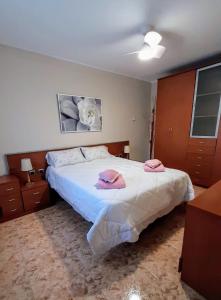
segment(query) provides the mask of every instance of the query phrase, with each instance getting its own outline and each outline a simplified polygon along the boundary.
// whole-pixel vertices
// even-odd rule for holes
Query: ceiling
[[[221,52],[221,39],[220,22],[221,0],[114,0],[21,0],[0,0],[0,44],[7,45],[67,60],[135,78],[149,81],[157,78],[169,70]],[[160,32],[163,37],[161,44],[167,47],[166,52],[162,58],[148,61],[139,61],[136,55],[125,55],[141,48],[144,35],[150,28],[150,26],[154,26],[155,30]]]

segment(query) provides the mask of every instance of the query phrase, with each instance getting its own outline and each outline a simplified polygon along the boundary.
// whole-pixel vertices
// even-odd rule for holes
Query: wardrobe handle
[[[39,195],[41,193],[39,192],[34,192],[33,195]]]
[[[15,198],[11,198],[13,199],[9,199],[8,202],[9,202],[15,201]]]
[[[14,187],[12,187],[10,188],[5,189],[8,191],[14,190]]]

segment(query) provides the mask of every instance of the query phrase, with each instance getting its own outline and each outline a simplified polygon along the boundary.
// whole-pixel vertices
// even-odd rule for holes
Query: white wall
[[[0,174],[7,174],[7,168],[4,156],[7,153],[12,153],[57,148],[61,147],[83,145],[124,140],[130,140],[132,150],[131,157],[137,160],[144,160],[148,155],[148,125],[150,113],[150,84],[145,82],[75,64],[4,46],[0,46],[0,152]],[[103,127],[102,132],[61,134],[60,130],[56,94],[60,92],[86,96],[94,96],[102,99]],[[136,121],[131,121],[134,116]]]

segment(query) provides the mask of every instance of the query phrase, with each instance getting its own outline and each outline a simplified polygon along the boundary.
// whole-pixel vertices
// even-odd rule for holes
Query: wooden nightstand
[[[35,182],[34,182],[30,185],[26,185],[21,188],[23,200],[24,208],[25,212],[29,212],[38,210],[42,208],[47,207],[50,205],[49,188],[47,181],[43,180]]]
[[[20,190],[20,186],[18,178],[15,176],[9,175],[11,176],[0,176],[0,221],[3,221],[17,217],[23,213],[23,207]]]

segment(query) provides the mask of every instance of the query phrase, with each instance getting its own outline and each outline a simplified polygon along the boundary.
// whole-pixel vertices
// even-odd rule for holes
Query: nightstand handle
[[[9,202],[15,201],[15,198],[11,198],[13,199],[9,199],[8,202]]]
[[[36,201],[35,204],[40,204],[40,201]]]
[[[17,210],[16,208],[14,209],[12,209],[11,212],[13,212]]]
[[[14,190],[14,187],[12,187],[10,188],[5,189],[8,191]]]
[[[39,192],[34,192],[33,195],[37,195],[41,193]]]

